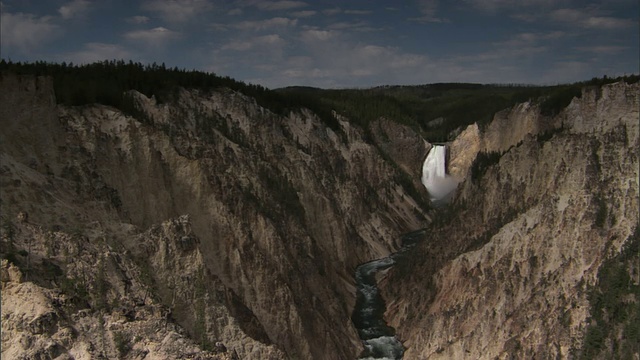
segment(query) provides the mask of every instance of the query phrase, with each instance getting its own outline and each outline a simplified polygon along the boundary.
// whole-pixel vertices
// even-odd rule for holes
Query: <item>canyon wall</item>
[[[74,107],[56,105],[51,78],[3,75],[0,79],[0,177],[2,268],[2,356],[13,358],[77,358],[346,359],[355,358],[363,348],[350,319],[355,301],[354,270],[359,263],[385,256],[399,248],[400,234],[428,226],[426,239],[406,254],[396,266],[382,274],[381,290],[387,302],[387,319],[407,348],[405,359],[526,358],[573,357],[582,346],[591,315],[588,294],[603,263],[618,255],[638,224],[638,113],[640,85],[619,83],[588,89],[555,116],[543,116],[534,101],[499,112],[487,126],[469,125],[449,145],[449,172],[461,181],[451,203],[435,212],[426,205],[427,194],[420,183],[420,169],[430,145],[416,132],[387,118],[374,121],[367,133],[336,113],[337,126],[330,127],[309,110],[290,111],[286,116],[276,115],[243,94],[226,89],[204,92],[179,89],[164,103],[129,90],[123,110],[97,104]]]
[[[127,93],[127,112],[98,104],[76,107],[56,106],[50,78],[3,76],[0,86],[2,181],[3,252],[25,275],[21,281],[3,282],[3,317],[17,317],[21,310],[4,305],[17,300],[4,287],[15,289],[36,284],[54,302],[61,302],[63,307],[52,321],[51,329],[69,328],[72,335],[66,341],[51,340],[59,353],[78,354],[77,348],[84,345],[89,356],[113,356],[114,325],[121,336],[135,334],[136,340],[126,341],[127,356],[135,359],[135,351],[152,352],[165,341],[141,331],[129,329],[130,318],[111,318],[121,307],[126,312],[157,306],[176,330],[173,336],[202,351],[250,359],[287,358],[354,359],[362,346],[349,318],[355,301],[353,271],[358,263],[387,255],[397,247],[400,233],[427,225],[427,217],[418,191],[402,185],[407,175],[390,157],[366,140],[362,131],[342,118],[339,129],[328,128],[317,116],[303,109],[280,117],[257,105],[253,99],[227,89],[204,93],[179,89],[171,102],[161,104],[133,90]],[[45,351],[34,343],[16,343],[16,339],[38,337],[13,321],[14,327],[3,321],[3,355]],[[76,252],[50,252],[51,241],[67,247],[87,247],[94,258],[82,260]],[[76,318],[79,312],[106,329],[87,333]],[[92,261],[112,269],[101,279]],[[55,278],[47,278],[47,265],[59,269]],[[71,282],[80,295],[60,286],[60,282]],[[37,229],[39,236],[25,235],[25,225]],[[111,343],[94,341],[94,334],[111,339]],[[17,219],[18,213],[29,219],[23,224]],[[17,267],[5,263],[6,272]],[[392,130],[388,141],[396,141]],[[163,314],[152,318],[161,322]]]
[[[427,231],[428,235],[405,262],[397,265],[383,281],[383,291],[388,304],[386,316],[407,348],[405,358],[416,359],[572,358],[580,354],[590,315],[589,290],[596,282],[598,271],[605,260],[618,254],[624,243],[629,242],[638,223],[638,114],[640,85],[620,83],[587,89],[556,116],[542,116],[536,106],[526,103],[498,114],[484,130],[472,124],[451,143],[451,171],[463,180],[452,203],[441,211]],[[494,156],[484,156],[488,152],[495,152]],[[640,299],[629,299],[631,305]]]

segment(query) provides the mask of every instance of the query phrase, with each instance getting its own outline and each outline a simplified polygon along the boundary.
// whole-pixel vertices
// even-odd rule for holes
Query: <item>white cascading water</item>
[[[422,183],[429,193],[432,201],[441,201],[448,197],[457,186],[458,182],[452,177],[446,173],[445,166],[446,147],[442,145],[434,145],[428,154],[423,165],[422,174]]]
[[[415,237],[418,233],[407,234],[402,238],[403,247],[397,252],[387,257],[359,265],[356,269],[356,303],[352,316],[352,320],[362,341],[364,349],[359,359],[366,360],[394,360],[403,359],[405,349],[403,345],[395,335],[395,330],[388,325],[384,319],[385,305],[378,288],[376,275],[378,271],[392,267],[396,263],[395,259],[400,257],[415,245]],[[457,186],[457,181],[446,173],[446,147],[441,145],[434,145],[430,151],[423,165],[422,182],[429,193],[432,201],[436,204],[445,201]]]

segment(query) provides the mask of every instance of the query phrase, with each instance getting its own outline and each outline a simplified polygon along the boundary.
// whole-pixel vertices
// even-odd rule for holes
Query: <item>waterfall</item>
[[[432,201],[441,201],[447,198],[457,186],[457,181],[452,177],[446,173],[446,147],[442,145],[434,145],[428,154],[423,165],[422,174],[422,183],[429,193]]]
[[[405,349],[403,345],[395,335],[395,330],[386,323],[384,316],[386,310],[385,303],[377,286],[376,274],[380,271],[391,267],[416,245],[417,241],[424,235],[423,229],[415,232],[404,235],[402,239],[402,248],[397,252],[387,257],[362,264],[356,268],[356,302],[351,319],[358,332],[364,348],[358,359],[369,360],[383,359],[388,360],[397,360],[403,358]],[[436,203],[445,201],[457,186],[457,181],[451,176],[446,173],[446,147],[441,145],[434,145],[424,161],[421,181],[429,193],[432,201]]]

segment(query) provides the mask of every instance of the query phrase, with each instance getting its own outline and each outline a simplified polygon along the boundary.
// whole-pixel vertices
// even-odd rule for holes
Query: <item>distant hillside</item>
[[[130,107],[123,95],[127,90],[136,90],[150,97],[155,96],[156,100],[162,103],[175,99],[178,88],[182,88],[207,92],[220,88],[228,88],[242,93],[255,99],[259,105],[279,115],[283,115],[301,108],[308,108],[312,110],[334,129],[338,128],[337,122],[331,115],[330,111],[302,94],[290,94],[285,96],[259,85],[245,83],[226,76],[220,76],[207,72],[166,67],[164,63],[160,65],[155,63],[145,65],[138,63],[121,61],[106,61],[83,65],[75,65],[71,63],[52,63],[46,62],[24,63],[7,61],[3,59],[0,63],[0,73],[11,73],[21,75],[41,75],[53,77],[57,103],[74,106],[98,103],[113,106],[126,112]]]
[[[553,115],[570,103],[571,99],[581,96],[581,89],[586,86],[597,86],[620,81],[636,83],[640,78],[638,75],[612,78],[603,77],[577,83],[551,86],[539,86],[519,84],[493,84],[487,85],[467,83],[441,83],[411,86],[384,86],[367,89],[354,89],[326,90],[308,87],[289,87],[276,90],[284,94],[298,94],[302,93],[319,98],[322,103],[345,115],[355,122],[365,126],[370,122],[381,117],[385,117],[412,126],[423,133],[424,137],[430,141],[434,142],[451,140],[451,133],[456,129],[477,122],[482,126],[490,121],[495,113],[518,103],[530,100],[539,101],[543,115]],[[442,117],[441,121],[433,122]]]
[[[228,77],[200,71],[171,68],[154,63],[150,65],[121,61],[106,61],[85,65],[45,62],[23,63],[1,60],[0,73],[9,72],[18,74],[45,75],[53,77],[57,102],[66,105],[80,105],[100,103],[128,111],[129,105],[123,95],[125,91],[134,89],[150,97],[154,95],[159,102],[169,102],[174,98],[178,88],[194,89],[206,92],[219,88],[229,88],[254,98],[259,105],[281,116],[305,108],[312,110],[321,120],[335,131],[340,131],[340,126],[331,111],[336,111],[362,127],[368,132],[370,123],[382,117],[409,126],[422,133],[425,138],[433,142],[451,140],[453,131],[477,121],[481,126],[490,121],[495,113],[521,102],[532,100],[540,102],[542,114],[553,115],[570,103],[571,99],[581,96],[581,89],[586,86],[597,86],[620,81],[631,83],[639,82],[640,76],[635,75],[613,78],[596,78],[578,83],[550,86],[538,86],[522,84],[503,84],[439,83],[411,86],[393,85],[364,89],[324,89],[301,86],[295,86],[272,90],[259,85],[245,83]]]

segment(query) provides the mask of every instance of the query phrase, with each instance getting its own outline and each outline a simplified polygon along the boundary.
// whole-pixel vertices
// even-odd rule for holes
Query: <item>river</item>
[[[384,319],[385,303],[377,286],[376,275],[378,271],[390,268],[401,259],[404,253],[413,247],[424,237],[425,230],[418,230],[402,236],[402,246],[399,251],[387,257],[362,264],[357,267],[355,272],[356,286],[356,304],[352,316],[352,320],[357,330],[365,348],[359,359],[402,359],[405,348],[395,335],[395,329],[389,326]]]

